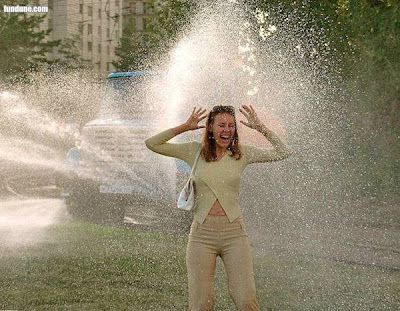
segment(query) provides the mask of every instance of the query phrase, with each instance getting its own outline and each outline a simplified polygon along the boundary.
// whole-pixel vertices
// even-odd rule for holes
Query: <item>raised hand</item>
[[[264,125],[258,117],[254,109],[251,105],[247,106],[248,105],[242,105],[243,109],[239,107],[239,111],[247,118],[247,122],[240,120],[240,122],[250,128],[257,130],[261,130]]]
[[[205,114],[204,116],[204,113],[208,110],[200,108],[199,107],[196,111],[196,107],[194,107],[190,117],[189,118],[185,123],[189,130],[193,130],[203,128],[205,128],[205,126],[201,126],[197,124],[208,116]]]

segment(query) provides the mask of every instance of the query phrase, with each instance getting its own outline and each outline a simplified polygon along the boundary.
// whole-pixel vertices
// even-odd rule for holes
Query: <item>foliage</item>
[[[67,69],[83,69],[85,66],[82,58],[80,54],[78,46],[78,42],[80,39],[78,33],[68,38],[61,39],[59,46],[57,47],[58,53],[62,54],[62,57],[53,61],[52,64],[60,66]]]
[[[3,61],[0,64],[0,73],[4,79],[16,77],[26,79],[29,71],[36,71],[55,65],[68,69],[74,69],[83,68],[83,61],[79,54],[77,44],[79,39],[78,34],[61,40],[48,40],[52,29],[40,30],[40,25],[45,22],[46,14],[23,13],[7,13],[0,11],[0,56]],[[0,0],[0,8],[4,5],[31,5],[31,1],[27,0],[21,1],[8,1]],[[48,59],[47,54],[53,51],[57,51],[62,57],[52,60]]]
[[[146,61],[148,50],[144,44],[142,35],[136,31],[136,21],[133,16],[129,18],[128,22],[124,28],[122,37],[118,46],[115,51],[115,55],[119,58],[117,60],[112,62],[115,67],[118,71],[131,71],[134,69],[146,69],[147,66]]]
[[[400,68],[400,2],[385,0],[365,1],[347,1],[344,7],[340,7],[338,19],[342,24],[341,32],[347,35],[350,53],[346,56],[346,60],[343,66],[348,83],[348,87],[355,96],[353,105],[349,107],[355,125],[352,129],[357,138],[363,138],[358,142],[360,154],[368,154],[370,160],[366,163],[368,167],[366,178],[369,182],[369,188],[385,189],[389,186],[395,185],[400,186],[399,174],[396,174],[400,166],[398,155],[400,151],[398,140],[400,136]]]
[[[2,76],[7,75],[13,75],[31,69],[37,68],[40,64],[47,63],[46,53],[61,42],[57,41],[46,40],[46,35],[47,37],[52,30],[39,30],[39,26],[45,18],[45,15],[36,14],[14,13],[4,13],[3,10],[0,14],[0,58],[7,61],[0,62],[0,73]],[[22,1],[6,1],[0,0],[0,8],[4,5],[26,5],[30,2],[26,0]]]
[[[148,10],[153,13],[149,21],[148,30],[148,46],[163,53],[164,53],[170,49],[176,42],[183,30],[189,23],[191,18],[195,12],[197,7],[196,2],[192,1],[186,1],[172,0],[164,1],[150,0],[148,3]]]
[[[321,29],[325,41],[330,44],[325,52],[323,46],[316,46],[320,53],[325,53],[325,57],[329,60],[330,73],[335,75],[336,85],[341,91],[334,100],[342,106],[335,109],[341,109],[346,113],[342,130],[347,132],[347,157],[351,158],[356,165],[349,165],[364,175],[358,179],[365,194],[379,194],[391,189],[395,191],[400,187],[400,177],[397,173],[400,166],[399,156],[400,148],[398,141],[400,134],[400,67],[400,2],[390,0],[359,0],[285,1],[270,0],[272,1],[256,1],[256,6],[269,12],[277,12],[273,18],[282,21],[291,14],[304,17],[309,22],[302,24],[305,34],[313,28]]]
[[[358,149],[356,157],[363,158],[365,187],[366,193],[387,191],[387,187],[400,186],[399,176],[395,173],[400,164],[398,157],[400,150],[398,139],[400,135],[400,77],[398,73],[400,69],[400,3],[388,0],[348,1],[338,1],[336,9],[336,26],[331,35],[331,40],[337,44],[339,52],[343,53],[342,61],[340,65],[345,83],[344,87],[351,95],[347,107],[352,123],[353,138],[350,145]]]
[[[182,30],[187,26],[196,6],[195,2],[189,1],[170,0],[164,1],[151,0],[145,3],[147,12],[152,12],[147,19],[147,28],[142,32],[137,32],[134,17],[130,19],[123,32],[123,36],[116,52],[119,59],[112,64],[119,70],[144,69],[148,69],[152,63],[167,53],[168,50],[173,46]]]

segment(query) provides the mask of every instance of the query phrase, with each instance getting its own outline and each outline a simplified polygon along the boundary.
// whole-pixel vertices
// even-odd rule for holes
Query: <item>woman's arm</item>
[[[145,140],[145,143],[148,148],[153,151],[160,154],[181,159],[189,163],[188,161],[191,156],[192,150],[191,146],[196,143],[191,142],[189,143],[166,143],[171,139],[176,136],[184,132],[200,128],[204,128],[204,126],[199,126],[198,122],[205,118],[201,115],[205,112],[201,110],[195,111],[194,107],[192,114],[186,122],[174,128],[169,129],[155,135]]]
[[[178,135],[182,133],[190,130],[190,127],[185,123],[183,124],[182,124],[174,128],[172,128],[172,132],[173,131],[175,135]]]
[[[265,136],[269,142],[273,145],[274,149],[272,150],[265,150],[254,147],[243,145],[245,155],[246,155],[248,164],[259,162],[265,162],[281,160],[286,158],[290,156],[293,152],[291,148],[281,141],[278,135],[269,129],[261,122],[252,106],[248,106],[244,105],[243,108],[245,110],[239,109],[242,113],[248,120],[247,122],[239,121],[248,127],[256,130]]]
[[[248,146],[243,146],[245,150],[244,149],[248,162],[248,164],[260,162],[266,162],[282,160],[290,156],[293,152],[293,150],[281,140],[277,134],[272,131],[263,124],[256,128],[256,130],[265,136],[267,140],[271,143],[274,149],[270,150],[264,150],[259,148]]]
[[[180,126],[176,128],[170,128],[147,139],[145,141],[146,146],[152,151],[166,156],[179,158],[181,159],[184,157],[188,150],[190,143],[166,143],[171,139],[177,135],[178,131],[175,131],[175,129],[180,128],[181,132],[180,133],[184,132],[184,127]]]

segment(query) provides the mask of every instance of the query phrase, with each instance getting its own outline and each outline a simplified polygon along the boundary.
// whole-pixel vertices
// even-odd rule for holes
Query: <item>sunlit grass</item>
[[[164,235],[155,233],[134,231],[79,222],[71,222],[66,224],[53,226],[49,231],[47,242],[28,247],[21,247],[2,255],[0,259],[0,309],[37,310],[187,310],[187,284],[185,263],[186,235]],[[274,253],[256,253],[254,261],[257,287],[261,310],[367,310],[398,310],[400,305],[400,273],[373,268],[332,262],[303,256],[286,256]],[[236,310],[227,293],[225,273],[219,260],[215,288],[216,310]]]

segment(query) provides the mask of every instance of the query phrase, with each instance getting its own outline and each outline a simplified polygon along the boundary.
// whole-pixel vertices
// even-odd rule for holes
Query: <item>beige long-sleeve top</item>
[[[229,150],[220,160],[212,162],[206,162],[200,155],[194,174],[193,179],[195,187],[195,200],[194,219],[202,225],[212,206],[217,199],[224,210],[230,222],[234,221],[237,217],[241,215],[241,210],[239,204],[239,190],[241,178],[244,170],[248,164],[281,160],[287,157],[292,153],[290,149],[280,141],[278,137],[272,133],[269,139],[275,149],[271,150],[267,150],[245,145],[241,145],[242,156],[239,161],[229,155],[233,154]],[[172,129],[168,129],[149,138],[145,142],[146,146],[151,150],[155,152],[166,156],[178,158],[184,161],[192,167],[197,152],[201,145],[200,142],[195,141],[184,143],[168,143],[166,142],[176,136]]]

